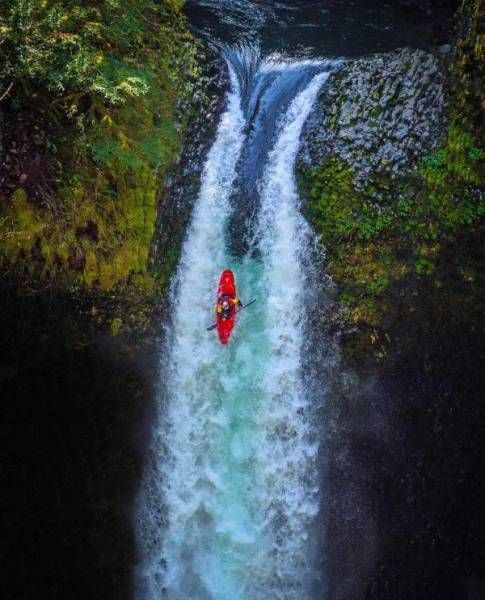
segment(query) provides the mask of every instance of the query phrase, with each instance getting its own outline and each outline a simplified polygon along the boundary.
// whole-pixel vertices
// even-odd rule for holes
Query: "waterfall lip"
[[[263,58],[259,43],[246,43],[242,42],[234,45],[226,45],[222,46],[221,52],[230,68],[234,71],[238,79],[243,105],[252,96],[258,93],[257,85],[263,83],[266,75],[266,82],[271,84],[271,80],[267,76],[271,75],[275,77],[297,71],[301,72],[307,70],[313,74],[323,71],[335,71],[348,61],[344,58],[296,58],[277,52],[273,52]],[[247,121],[251,121],[250,115],[247,115]]]
[[[267,57],[261,67],[261,73],[269,73],[275,71],[301,70],[307,68],[315,67],[317,69],[322,68],[326,63],[326,59],[302,59],[292,58],[279,53],[273,53]]]
[[[268,56],[262,57],[258,46],[240,44],[226,49],[225,55],[234,68],[242,90],[242,104],[247,122],[248,136],[239,161],[237,177],[231,199],[233,208],[229,223],[229,243],[230,251],[233,255],[241,257],[245,254],[258,252],[255,242],[255,224],[259,209],[261,192],[260,185],[263,168],[277,133],[277,125],[293,98],[308,84],[311,78],[321,72],[336,71],[345,61],[338,59],[295,59],[279,53],[273,53]]]

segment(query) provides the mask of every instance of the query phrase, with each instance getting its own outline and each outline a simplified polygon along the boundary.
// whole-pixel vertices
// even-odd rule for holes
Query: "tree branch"
[[[4,93],[0,97],[0,101],[1,103],[10,92],[13,87],[14,83],[15,82],[11,82]]]

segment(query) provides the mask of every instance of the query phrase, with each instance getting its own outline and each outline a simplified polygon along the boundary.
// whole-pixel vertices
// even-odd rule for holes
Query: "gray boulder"
[[[429,153],[441,143],[445,127],[443,74],[438,61],[432,54],[420,50],[402,49],[390,53],[372,56],[346,63],[341,69],[332,76],[322,91],[317,106],[307,122],[303,132],[299,159],[306,167],[322,165],[330,157],[339,157],[352,164],[356,173],[356,183],[360,187],[379,174],[395,177],[402,175],[412,167],[420,157]]]

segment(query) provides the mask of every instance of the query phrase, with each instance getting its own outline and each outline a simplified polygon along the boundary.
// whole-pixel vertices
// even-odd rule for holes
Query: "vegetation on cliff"
[[[185,29],[178,0],[106,0],[80,4],[72,1],[17,0],[0,5],[0,59],[4,67],[0,76],[0,160],[3,166],[0,181],[0,258],[2,269],[34,285],[106,291],[129,283],[144,294],[154,286],[147,269],[157,212],[158,191],[169,166],[177,156],[189,116],[188,104],[192,83],[197,73],[196,45]]]
[[[484,38],[479,26],[484,4],[478,0],[465,3],[460,12],[466,21],[454,54],[447,67],[449,98],[447,113],[448,126],[443,143],[431,154],[423,156],[397,178],[377,170],[363,183],[352,162],[335,155],[326,158],[320,165],[304,170],[303,181],[307,191],[309,216],[327,248],[330,270],[338,286],[348,322],[358,326],[358,332],[347,347],[349,351],[360,349],[356,356],[372,354],[379,359],[385,356],[394,331],[392,325],[398,319],[406,323],[418,314],[422,295],[438,322],[458,316],[466,327],[475,328],[481,323],[480,308],[484,287],[483,274],[484,270],[483,257],[478,250],[484,231],[485,200],[483,196],[485,177],[482,112],[485,99],[483,91]]]

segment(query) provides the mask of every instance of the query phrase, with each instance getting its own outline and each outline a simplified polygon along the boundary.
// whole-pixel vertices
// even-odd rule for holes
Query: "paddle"
[[[243,309],[249,306],[255,302],[256,302],[257,299],[254,299],[252,300],[246,304],[239,307],[236,311],[236,312],[240,312]],[[215,323],[207,328],[207,331],[210,331],[216,328],[217,327],[217,323]]]

